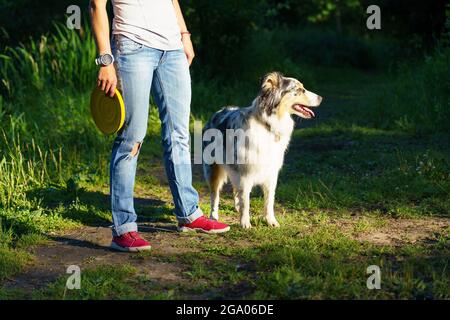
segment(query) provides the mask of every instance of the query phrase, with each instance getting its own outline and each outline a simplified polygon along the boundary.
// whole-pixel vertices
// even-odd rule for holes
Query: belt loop
[[[160,64],[164,63],[167,55],[167,51],[165,50],[161,51],[163,52],[159,63]]]

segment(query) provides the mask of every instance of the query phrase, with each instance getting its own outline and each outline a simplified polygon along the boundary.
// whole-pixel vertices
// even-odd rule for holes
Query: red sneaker
[[[151,249],[151,244],[142,238],[141,238],[138,232],[129,232],[119,236],[114,237],[111,244],[111,248],[119,251],[130,252],[137,252]]]
[[[210,234],[223,233],[229,231],[230,227],[228,225],[214,220],[208,219],[202,216],[192,222],[187,224],[179,224],[178,229],[181,232],[198,231]]]

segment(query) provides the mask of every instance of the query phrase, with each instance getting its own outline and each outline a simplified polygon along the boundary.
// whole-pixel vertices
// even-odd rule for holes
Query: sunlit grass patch
[[[55,282],[33,294],[32,299],[92,300],[121,299],[125,300],[132,299],[169,299],[173,298],[174,290],[169,288],[157,290],[156,289],[152,279],[138,272],[136,268],[129,264],[123,265],[102,265],[87,269],[81,270],[80,289],[68,289],[66,283],[70,275],[62,276]]]
[[[24,269],[26,265],[32,261],[32,256],[24,251],[20,250],[13,249],[2,246],[0,249],[0,281],[2,281],[9,277],[19,273]]]
[[[86,300],[87,299],[103,299],[126,298],[133,299],[140,298],[136,291],[126,280],[136,274],[136,269],[130,265],[118,266],[107,266],[100,266],[94,269],[83,270],[81,273],[81,282],[80,289],[70,290],[66,288],[66,283],[69,275],[61,277],[58,281],[50,285],[33,296],[36,299],[42,298],[51,299]]]

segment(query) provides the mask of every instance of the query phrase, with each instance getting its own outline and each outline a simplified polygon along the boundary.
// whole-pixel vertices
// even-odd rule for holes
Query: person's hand
[[[190,36],[189,34],[182,34],[182,42],[184,49],[184,51],[188,60],[189,66],[190,66],[195,56],[195,51],[194,53],[193,45],[191,41]]]
[[[113,64],[109,64],[111,65],[101,67],[98,74],[98,85],[101,89],[103,91],[112,98],[115,94],[115,90],[117,85],[117,80],[116,71]]]

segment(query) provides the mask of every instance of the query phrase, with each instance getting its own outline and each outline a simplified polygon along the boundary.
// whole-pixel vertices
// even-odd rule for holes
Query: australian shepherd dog
[[[240,225],[244,228],[251,228],[250,215],[250,193],[253,187],[258,185],[262,188],[264,196],[264,213],[267,224],[278,228],[279,224],[275,218],[274,209],[275,192],[279,172],[283,164],[284,156],[294,129],[294,121],[291,116],[295,115],[307,119],[315,117],[314,113],[310,108],[319,106],[322,100],[320,96],[305,89],[304,85],[296,79],[284,76],[277,72],[271,72],[263,78],[259,94],[253,101],[251,106],[245,108],[231,107],[226,107],[215,113],[203,129],[203,171],[210,188],[211,210],[211,218],[218,221],[219,194],[224,183],[229,180],[233,187],[235,209],[240,213]],[[209,141],[205,136],[211,137]],[[205,159],[208,154],[209,158]]]

